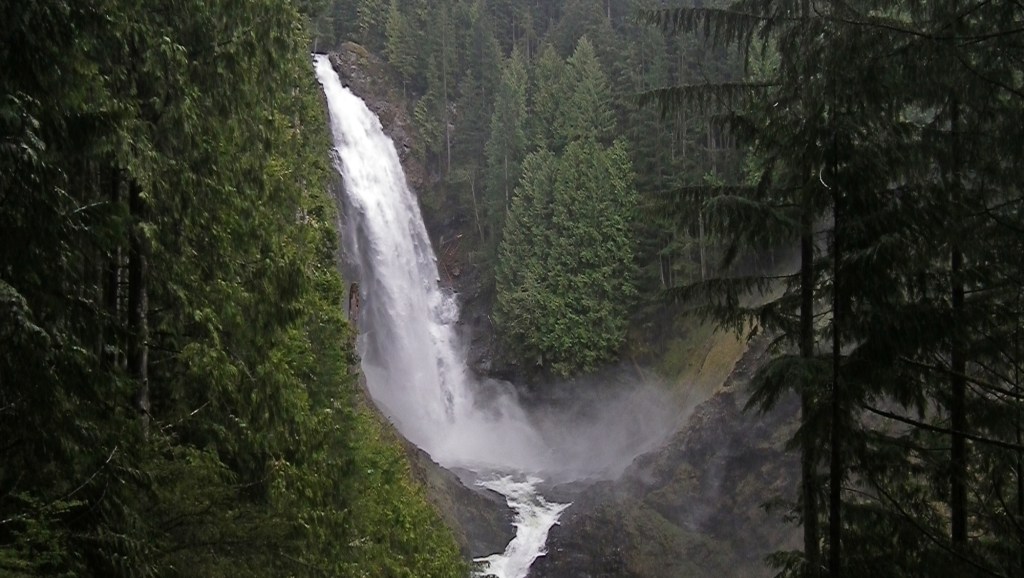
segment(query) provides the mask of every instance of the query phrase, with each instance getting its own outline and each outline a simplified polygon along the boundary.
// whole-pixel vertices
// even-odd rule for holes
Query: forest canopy
[[[285,0],[173,2],[14,0],[0,20],[0,396],[0,574],[7,576],[464,576],[466,571],[452,538],[411,480],[402,450],[357,400],[352,332],[342,313],[343,286],[335,268],[335,207],[330,195],[325,109],[309,61],[308,17],[323,6]]]

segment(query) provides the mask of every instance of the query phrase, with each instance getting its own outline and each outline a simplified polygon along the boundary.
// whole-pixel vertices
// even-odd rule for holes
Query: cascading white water
[[[476,560],[482,563],[481,574],[485,576],[512,577],[525,577],[534,560],[545,553],[542,548],[546,541],[549,529],[556,523],[561,514],[569,505],[550,503],[537,494],[536,487],[542,480],[530,477],[518,479],[512,476],[506,476],[477,483],[482,486],[506,496],[508,504],[515,513],[516,535],[502,554],[496,554]]]
[[[408,187],[392,141],[382,132],[378,119],[359,99],[341,85],[326,58],[317,56],[317,71],[328,99],[338,169],[343,176],[346,198],[344,234],[347,257],[361,284],[360,326],[366,330],[359,339],[363,362],[374,398],[412,441],[430,450],[437,444],[437,425],[451,422],[457,407],[464,405],[464,373],[455,353],[455,339],[450,325],[456,315],[454,303],[435,286],[436,265],[417,203]]]
[[[407,185],[396,149],[364,102],[344,87],[326,56],[314,55],[316,73],[326,94],[335,149],[335,164],[344,182],[343,229],[346,260],[360,286],[359,351],[370,394],[402,434],[446,467],[459,467],[478,473],[478,484],[503,494],[515,513],[517,534],[504,553],[481,559],[485,572],[502,578],[524,578],[533,561],[544,554],[547,534],[567,505],[547,503],[537,492],[540,476],[552,475],[563,481],[617,476],[634,457],[657,446],[671,431],[668,424],[677,423],[678,413],[657,388],[615,388],[616,393],[590,399],[591,392],[575,395],[572,407],[526,415],[509,384],[476,381],[468,372],[455,326],[459,313],[457,300],[439,288],[436,262],[417,201]],[[475,392],[485,386],[490,390],[485,403],[475,398]]]
[[[454,296],[443,293],[437,282],[437,265],[416,199],[408,187],[394,144],[383,132],[379,120],[362,101],[343,86],[326,57],[316,55],[316,69],[328,101],[338,169],[343,178],[345,193],[344,230],[347,259],[360,283],[361,302],[359,350],[372,397],[406,437],[444,465],[483,469],[535,470],[544,444],[515,403],[500,403],[485,412],[476,407],[456,329],[458,307]]]

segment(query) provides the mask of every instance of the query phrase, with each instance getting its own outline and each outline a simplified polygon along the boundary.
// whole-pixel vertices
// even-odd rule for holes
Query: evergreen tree
[[[820,142],[829,133],[827,92],[813,74],[821,62],[822,50],[818,45],[825,36],[822,19],[813,19],[804,6],[770,6],[760,2],[738,3],[725,10],[686,9],[661,13],[681,28],[695,30],[704,25],[720,43],[759,34],[770,37],[781,56],[780,65],[767,80],[773,91],[751,98],[750,92],[757,82],[742,85],[701,83],[658,92],[666,108],[683,103],[711,109],[711,103],[735,103],[733,127],[748,132],[753,144],[752,159],[759,163],[757,185],[712,183],[712,187],[694,187],[686,198],[696,198],[715,230],[732,239],[733,247],[727,250],[716,278],[696,285],[697,291],[683,291],[683,298],[699,294],[706,312],[721,322],[746,332],[752,327],[780,334],[776,344],[786,343],[797,352],[783,351],[757,373],[751,405],[771,408],[785,390],[795,391],[801,397],[801,424],[795,442],[801,452],[801,479],[798,510],[804,529],[804,560],[786,560],[781,564],[806,576],[820,576],[822,565],[820,556],[819,501],[822,486],[819,472],[823,439],[828,439],[827,392],[828,362],[819,355],[816,306],[822,299],[816,249],[814,224],[829,207],[828,191],[814,173],[828,164]],[[739,276],[730,272],[740,245],[761,246],[783,239],[800,243],[800,264],[798,274],[781,276],[785,283],[781,297],[764,300],[777,286],[763,273]],[[778,26],[774,17],[788,10],[800,14],[802,18],[783,20]],[[739,305],[752,293],[764,304],[752,307]],[[777,112],[763,108],[765,101],[783,107]]]
[[[752,120],[755,158],[771,161],[768,184],[809,192],[820,186],[814,196],[789,196],[799,213],[803,262],[801,287],[812,287],[811,297],[801,289],[800,336],[812,335],[814,323],[804,313],[826,303],[831,352],[799,339],[800,361],[782,356],[760,373],[754,401],[772,403],[787,387],[804,391],[803,425],[805,549],[802,565],[789,558],[789,568],[809,576],[823,572],[817,531],[806,527],[826,511],[828,575],[841,576],[868,565],[876,575],[993,575],[1020,566],[1020,559],[1008,554],[1021,540],[1004,541],[999,520],[1015,515],[1006,501],[994,509],[989,499],[1000,482],[968,465],[981,454],[988,460],[1002,451],[1009,472],[1019,451],[1012,435],[1018,422],[1011,419],[992,429],[973,421],[984,414],[991,425],[1017,411],[1019,400],[994,393],[1013,391],[1009,372],[991,369],[1016,365],[1016,360],[990,358],[987,343],[1009,341],[1012,324],[1001,322],[1016,306],[996,298],[1004,251],[989,243],[1015,216],[993,219],[993,207],[1017,196],[1015,169],[998,161],[998,141],[1019,131],[1020,104],[1011,85],[999,85],[1003,99],[978,98],[1002,72],[1005,24],[1021,17],[1018,11],[960,2],[874,8],[846,5],[811,13],[804,4],[799,28],[766,3],[739,3],[726,10],[686,10],[663,13],[675,25],[708,30],[720,39],[743,41],[755,33],[769,39],[780,57],[766,94],[743,102],[740,113]],[[813,226],[826,214],[830,219],[826,260],[814,265]],[[813,485],[821,456],[828,456],[828,508],[817,507]],[[682,89],[662,93],[666,98],[699,102],[710,91]],[[763,327],[785,308],[779,304],[758,312]],[[711,91],[721,100],[736,95],[735,87],[721,86]],[[943,457],[929,449],[944,440],[952,447]],[[718,310],[727,319],[737,312],[736,301]],[[818,385],[808,390],[803,384],[813,371]],[[777,326],[784,336],[794,334],[784,323]],[[713,202],[716,210],[734,204]]]
[[[632,264],[635,250],[630,219],[635,203],[632,171],[626,149],[621,143],[604,150],[592,139],[571,142],[560,158],[543,149],[530,155],[524,165],[523,178],[510,211],[496,276],[497,288],[496,323],[507,347],[517,358],[530,360],[555,375],[566,376],[581,371],[591,371],[614,358],[624,341],[629,309],[635,296]]]
[[[385,0],[356,0],[356,26],[359,40],[369,48],[377,50],[383,50],[388,40],[389,23],[391,15],[390,7],[395,3]]]
[[[412,488],[398,450],[388,444],[356,404],[352,335],[337,306],[344,291],[335,269],[334,207],[327,194],[327,143],[318,89],[310,74],[303,13],[318,7],[285,1],[160,3],[142,10],[131,1],[110,0],[84,5],[44,0],[13,5],[18,17],[0,23],[0,168],[0,221],[5,237],[0,247],[0,546],[0,574],[17,576],[50,575],[154,576],[189,572],[201,576],[306,574],[311,567],[339,576],[403,574],[453,576],[465,574],[451,539],[436,530],[437,517]]]
[[[411,16],[400,9],[400,0],[391,0],[387,15],[385,52],[389,64],[405,79],[413,81],[414,87],[419,85],[421,57],[428,56],[420,50],[414,23],[410,22]]]
[[[567,142],[586,139],[594,139],[607,145],[615,128],[615,117],[612,108],[612,101],[607,79],[597,58],[592,43],[584,36],[578,43],[573,55],[567,60],[566,67],[569,98],[562,108],[558,121],[558,131]]]
[[[533,68],[532,87],[530,103],[530,133],[534,147],[560,151],[567,144],[559,138],[558,124],[562,116],[562,108],[566,106],[571,94],[565,71],[566,65],[551,45],[545,45],[541,50],[539,59]]]

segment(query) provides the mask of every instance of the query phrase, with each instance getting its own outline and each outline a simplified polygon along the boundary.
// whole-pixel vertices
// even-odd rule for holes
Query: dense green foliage
[[[628,218],[635,200],[628,157],[621,143],[605,151],[592,138],[570,143],[560,158],[545,149],[531,154],[524,163],[524,175],[509,212],[497,270],[496,323],[519,358],[536,361],[558,375],[569,375],[579,370],[593,370],[613,359],[625,336],[629,307],[633,303],[632,264],[634,243]]]
[[[735,68],[728,50],[707,51],[690,36],[678,38],[635,21],[637,8],[654,6],[654,1],[560,0],[533,1],[523,0],[394,0],[387,3],[387,20],[370,27],[346,15],[373,13],[380,0],[333,0],[318,19],[318,46],[327,47],[352,39],[385,56],[412,102],[413,117],[421,139],[419,151],[439,187],[433,195],[446,220],[457,214],[469,221],[463,232],[476,238],[462,244],[472,250],[463,257],[494,281],[492,297],[500,312],[495,319],[507,359],[524,370],[563,374],[592,369],[597,363],[613,360],[623,351],[626,327],[659,323],[658,304],[663,288],[699,275],[718,248],[705,231],[704,216],[697,210],[684,222],[664,218],[656,211],[637,220],[634,192],[647,193],[737,172],[739,156],[727,152],[725,132],[710,125],[707,114],[680,115],[673,130],[663,130],[657,109],[637,106],[637,92],[697,78],[728,79]],[[537,244],[536,237],[507,229],[524,227],[522,212],[515,216],[518,195],[527,194],[554,199],[555,190],[537,191],[540,182],[527,183],[527,158],[545,149],[561,159],[568,144],[591,139],[603,151],[618,140],[623,187],[602,179],[608,163],[594,161],[583,181],[600,185],[598,205],[617,214],[578,224],[609,237],[611,245],[600,259],[620,261],[617,267],[600,269],[578,250],[558,260],[540,257],[557,250],[509,244]],[[521,287],[524,261],[504,263],[506,256],[532,253],[532,267],[542,264],[550,283]],[[566,284],[553,282],[557,276],[590,281],[591,290],[565,295]],[[535,310],[518,310],[535,322],[512,321],[508,307],[535,300]],[[554,317],[539,325],[538,308],[562,300],[566,305],[545,310]],[[527,228],[555,232],[561,225],[550,221],[530,223]],[[599,229],[612,223],[628,223],[628,232]],[[636,316],[638,302],[653,305]],[[554,218],[555,211],[541,212],[539,218]],[[620,249],[631,251],[626,267]],[[588,327],[576,327],[586,319],[597,322]],[[611,302],[597,295],[616,293]],[[566,274],[546,268],[567,267]]]
[[[0,376],[0,575],[13,576],[463,576],[465,571],[451,538],[410,480],[403,454],[358,402],[351,331],[340,310],[344,291],[335,269],[335,207],[327,192],[329,173],[324,111],[309,64],[303,14],[318,7],[284,0],[171,2],[16,0],[0,24]]]
[[[668,29],[702,30],[712,43],[745,46],[751,74],[747,83],[676,87],[653,95],[668,110],[693,108],[711,103],[751,153],[750,178],[706,186],[704,207],[718,232],[740,246],[787,238],[802,246],[799,271],[776,280],[732,275],[727,261],[714,280],[677,292],[723,322],[777,336],[775,356],[756,377],[753,406],[770,407],[792,390],[802,398],[802,425],[794,443],[801,449],[803,468],[798,513],[804,525],[804,551],[773,557],[787,576],[1024,576],[1024,486],[1021,379],[1021,299],[1022,167],[1018,160],[1024,123],[1023,51],[1019,43],[1024,15],[1019,5],[951,0],[828,4],[743,0],[722,9],[677,9],[649,13]],[[761,299],[742,299],[752,289],[761,289]]]
[[[525,162],[506,218],[496,268],[495,322],[508,349],[519,359],[532,360],[560,377],[594,369],[613,360],[625,337],[628,315],[635,296],[633,259],[636,252],[632,222],[636,200],[631,163],[622,140],[607,149],[601,142],[609,140],[614,123],[607,84],[588,38],[583,37],[566,64],[552,62],[549,50],[546,65],[566,71],[565,78],[554,72],[538,83],[538,91],[553,99],[543,105],[553,111],[554,128]],[[491,128],[501,125],[496,117]]]

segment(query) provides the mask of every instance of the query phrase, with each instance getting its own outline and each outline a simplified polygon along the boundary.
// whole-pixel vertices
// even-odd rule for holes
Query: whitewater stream
[[[358,347],[367,384],[375,402],[405,437],[430,454],[441,466],[476,472],[476,485],[503,494],[514,513],[516,535],[503,552],[479,559],[482,574],[505,578],[525,578],[533,561],[544,554],[548,532],[569,505],[549,502],[537,491],[545,479],[563,481],[617,477],[634,457],[657,446],[669,434],[674,412],[654,388],[637,389],[570,408],[524,411],[512,385],[471,376],[456,326],[459,316],[457,297],[439,287],[436,259],[415,196],[408,186],[396,149],[375,114],[343,85],[326,56],[314,55],[315,71],[326,95],[334,144],[334,163],[343,180],[342,223],[344,258],[351,277],[359,282]]]

